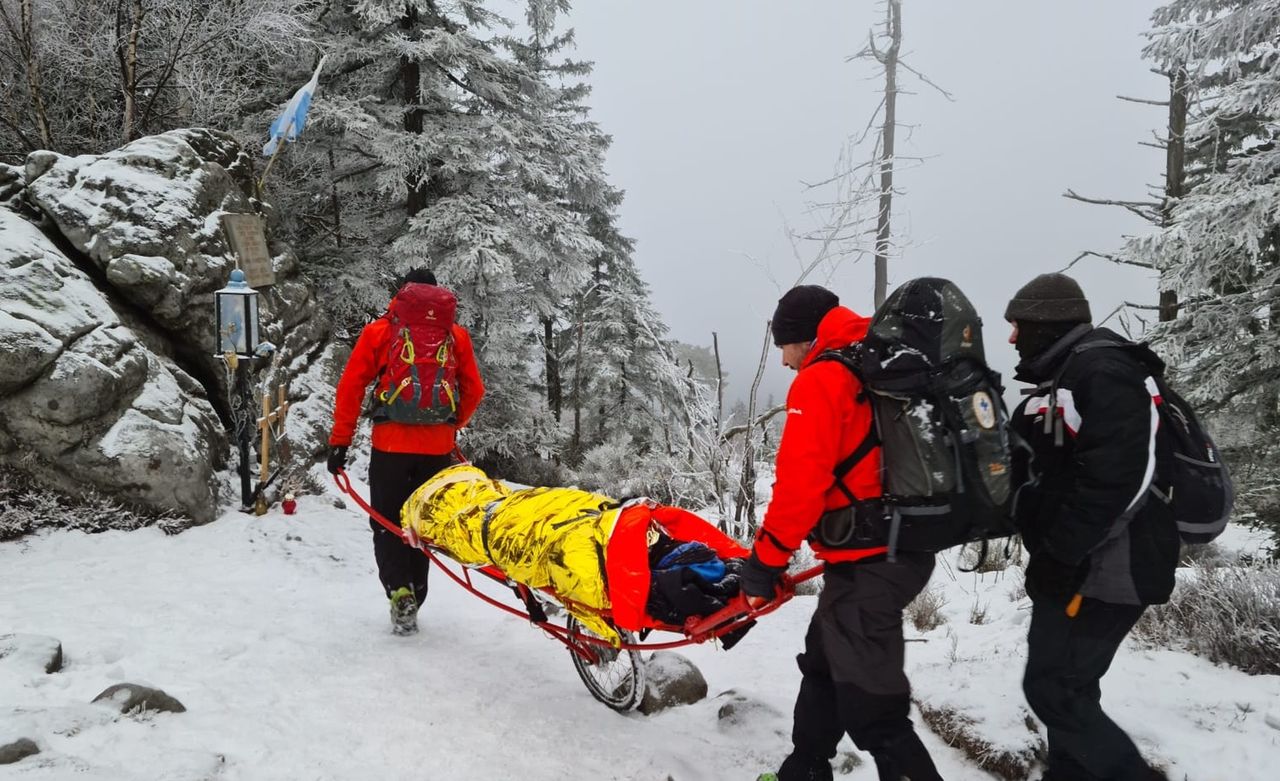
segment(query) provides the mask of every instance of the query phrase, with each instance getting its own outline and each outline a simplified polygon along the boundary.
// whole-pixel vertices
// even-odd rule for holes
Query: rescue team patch
[[[972,405],[975,417],[980,427],[984,429],[991,429],[995,427],[997,421],[995,407],[990,396],[985,391],[979,391],[972,396]]]

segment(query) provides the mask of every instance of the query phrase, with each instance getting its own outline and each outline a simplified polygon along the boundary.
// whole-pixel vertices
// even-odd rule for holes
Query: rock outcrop
[[[146,510],[207,522],[218,515],[218,471],[227,467],[231,419],[230,374],[215,350],[214,291],[224,286],[235,263],[220,226],[223,214],[263,211],[253,197],[252,158],[227,134],[201,129],[185,129],[143,138],[105,155],[68,157],[49,152],[31,153],[23,169],[0,165],[0,463],[71,495],[92,491]],[[333,388],[309,372],[335,361],[311,291],[302,278],[292,249],[269,242],[276,284],[259,291],[263,338],[278,347],[273,364],[252,377],[266,387],[296,381],[304,396],[290,393],[297,419],[288,426],[294,453],[305,456],[321,447],[322,424]]]

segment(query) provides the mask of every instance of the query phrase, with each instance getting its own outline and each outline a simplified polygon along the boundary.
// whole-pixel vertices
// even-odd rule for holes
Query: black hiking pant
[[[1064,605],[1050,600],[1035,602],[1028,637],[1028,658],[1023,684],[1025,696],[1034,713],[1047,726],[1049,755],[1046,778],[1076,781],[1149,779],[1161,777],[1148,767],[1130,737],[1103,712],[1100,705],[1100,680],[1108,669],[1122,640],[1135,624],[1146,607],[1114,604],[1085,598],[1075,619],[1066,615]]]
[[[394,524],[399,522],[401,508],[410,495],[429,478],[454,463],[452,455],[427,455],[389,452],[372,449],[368,478],[371,507]],[[414,592],[419,606],[424,602],[428,588],[429,559],[421,552],[405,544],[401,538],[370,517],[375,558],[380,580],[388,597],[397,589],[407,586]]]
[[[933,554],[898,553],[896,563],[883,560],[827,565],[823,588],[805,640],[805,651],[796,658],[803,676],[794,711],[793,750],[778,772],[780,781],[830,781],[833,776],[830,764],[841,736],[847,732],[858,748],[873,755],[881,781],[942,781],[909,718],[910,688],[904,669],[903,610],[926,585],[934,567]]]

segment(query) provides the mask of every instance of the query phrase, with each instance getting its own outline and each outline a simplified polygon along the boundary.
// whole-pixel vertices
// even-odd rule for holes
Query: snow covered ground
[[[794,661],[814,599],[801,596],[762,622],[730,653],[706,645],[682,651],[702,669],[711,689],[707,701],[650,716],[615,714],[589,697],[562,646],[523,623],[474,599],[437,573],[417,637],[392,637],[375,575],[366,522],[352,511],[334,508],[332,497],[302,497],[296,516],[227,514],[217,522],[171,537],[153,529],[92,535],[75,532],[48,533],[0,546],[0,631],[50,635],[63,641],[66,668],[52,675],[0,663],[0,745],[22,736],[34,737],[42,753],[0,769],[5,779],[620,779],[685,781],[747,779],[776,766],[789,748],[790,708],[799,681]],[[1151,755],[1193,779],[1270,779],[1280,758],[1280,731],[1263,723],[1268,713],[1280,728],[1280,679],[1244,676],[1183,654],[1125,648],[1105,686],[1106,704]],[[1021,746],[1029,735],[1018,686],[1026,612],[1024,601],[1009,599],[1019,575],[953,575],[941,566],[933,579],[945,597],[947,622],[908,647],[918,696],[927,703],[950,703],[980,718],[999,743]],[[184,702],[188,712],[127,719],[88,702],[103,689],[123,681],[157,686]],[[947,779],[991,779],[927,731],[924,736]],[[731,689],[759,704],[737,721],[720,721],[721,693]],[[985,625],[967,622],[974,601],[988,605]],[[874,779],[874,769],[866,762],[839,778]]]

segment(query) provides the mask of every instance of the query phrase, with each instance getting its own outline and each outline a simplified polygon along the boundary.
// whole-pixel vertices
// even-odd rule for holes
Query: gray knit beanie
[[[1008,305],[1004,316],[1007,321],[1042,322],[1072,322],[1089,323],[1092,319],[1089,304],[1079,284],[1073,279],[1061,273],[1050,273],[1037,276],[1018,291]]]

